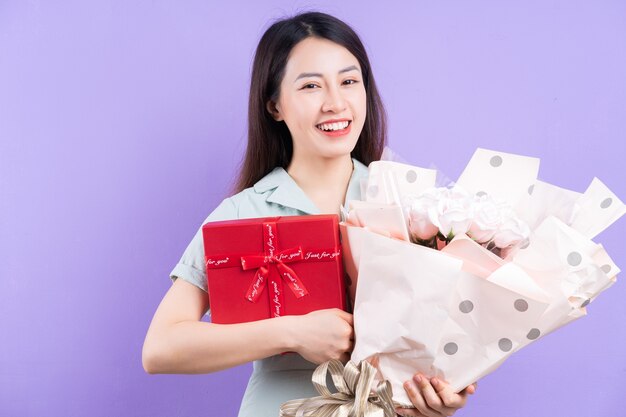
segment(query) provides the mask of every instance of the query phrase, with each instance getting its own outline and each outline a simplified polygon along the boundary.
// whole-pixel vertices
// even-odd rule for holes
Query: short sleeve
[[[199,228],[184,252],[181,258],[174,268],[170,273],[170,277],[173,283],[178,277],[192,284],[208,293],[206,273],[206,267],[204,261],[204,247],[202,231],[202,226],[208,222],[235,219],[238,217],[237,209],[231,198],[227,198],[207,217]]]

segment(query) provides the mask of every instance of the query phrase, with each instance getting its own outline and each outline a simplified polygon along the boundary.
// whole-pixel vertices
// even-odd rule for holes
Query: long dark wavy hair
[[[386,113],[375,83],[367,53],[360,39],[353,29],[339,19],[321,12],[306,12],[293,17],[280,20],[271,25],[263,35],[256,50],[252,69],[248,113],[248,143],[238,180],[235,186],[235,193],[251,186],[276,167],[286,168],[291,161],[293,149],[292,139],[287,126],[283,121],[276,121],[266,108],[269,101],[277,102],[280,94],[280,86],[290,52],[296,44],[309,37],[316,37],[329,40],[344,47],[357,58],[362,71],[367,103],[367,114],[363,129],[351,156],[367,165],[371,162],[379,159],[386,143]]]

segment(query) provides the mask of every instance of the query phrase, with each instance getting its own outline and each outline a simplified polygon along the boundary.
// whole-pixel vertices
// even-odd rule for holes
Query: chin
[[[339,158],[343,157],[350,156],[356,145],[356,141],[345,141],[347,142],[332,144],[335,146],[326,146],[322,147],[318,150],[320,155],[326,158]]]

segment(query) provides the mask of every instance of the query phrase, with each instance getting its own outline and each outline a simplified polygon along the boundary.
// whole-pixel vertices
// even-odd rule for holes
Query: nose
[[[339,88],[335,87],[330,87],[325,91],[327,91],[322,109],[323,112],[329,112],[338,113],[344,111],[346,108],[346,101],[343,96]]]

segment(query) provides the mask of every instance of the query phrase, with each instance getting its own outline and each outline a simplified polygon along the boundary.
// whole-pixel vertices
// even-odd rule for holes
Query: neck
[[[353,166],[350,155],[338,158],[296,158],[294,154],[294,157],[288,166],[287,171],[294,180],[302,187],[322,188],[335,187],[339,185],[347,185],[352,174]]]
[[[344,201],[348,186],[353,170],[352,158],[348,154],[344,156],[336,158],[297,158],[295,154],[291,162],[288,167],[287,171],[297,184],[318,207],[321,213],[331,213],[335,214],[339,213],[340,206]]]

